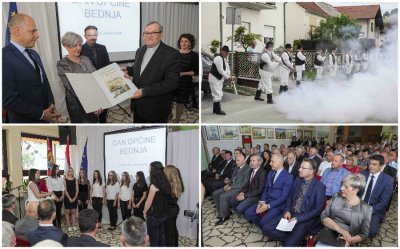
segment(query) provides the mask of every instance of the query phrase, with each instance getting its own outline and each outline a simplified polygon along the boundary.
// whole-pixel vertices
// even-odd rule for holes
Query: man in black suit
[[[393,167],[389,166],[390,158],[390,156],[388,152],[385,151],[380,153],[384,158],[384,165],[382,167],[382,172],[390,176],[396,181],[397,173],[397,169]]]
[[[47,200],[43,200],[45,201],[41,201],[38,207],[39,227],[36,228],[28,232],[28,240],[32,246],[41,241],[48,239],[56,241],[64,245],[67,239],[68,239],[68,235],[63,232],[60,228],[53,226],[53,221],[56,217],[55,209],[51,201]]]
[[[16,199],[15,195],[11,194],[7,194],[2,197],[2,204],[3,208],[2,213],[2,221],[5,221],[15,225],[18,220],[18,219],[14,214],[15,209],[16,211]]]
[[[163,28],[160,23],[153,21],[145,26],[143,34],[143,38],[145,45],[140,48],[136,51],[135,62],[133,70],[133,82],[138,89],[132,97],[131,105],[131,109],[134,113],[134,123],[167,123],[169,114],[171,113],[171,103],[174,90],[178,87],[181,65],[179,52],[175,49],[166,45],[161,41],[163,36]]]
[[[309,156],[307,152],[305,150],[304,146],[301,145],[297,146],[296,151],[296,153],[297,161],[300,165],[301,163],[304,158],[308,158]]]
[[[121,229],[120,242],[121,246],[126,247],[144,247],[148,246],[149,242],[149,237],[147,234],[147,230],[145,221],[138,217],[133,216],[123,222]]]
[[[110,64],[110,59],[106,47],[103,45],[96,43],[98,35],[97,28],[98,27],[90,25],[85,28],[84,32],[84,36],[86,40],[86,42],[82,47],[81,55],[87,56],[91,61],[96,70],[100,69]],[[106,123],[107,113],[108,109],[104,109],[104,110],[99,116],[99,123]]]
[[[109,247],[109,245],[103,243],[96,240],[96,235],[99,229],[98,226],[98,214],[96,210],[90,209],[85,209],[79,212],[78,220],[80,231],[81,232],[80,237],[70,237],[66,242],[65,246],[68,247]]]
[[[3,80],[2,87],[2,100],[3,108],[7,110],[8,122],[13,123],[31,123],[54,122],[60,117],[55,108],[53,94],[42,63],[39,55],[36,51],[31,49],[35,46],[36,41],[39,37],[38,30],[34,21],[30,16],[23,14],[15,14],[8,24],[11,36],[10,43],[2,48],[2,70],[3,74],[2,79]]]
[[[206,178],[210,177],[214,177],[217,172],[220,171],[219,167],[222,161],[224,160],[220,152],[220,148],[218,147],[214,147],[212,150],[213,156],[208,166],[208,169],[202,171],[201,173],[201,177],[202,183]]]
[[[291,151],[287,155],[287,162],[284,163],[284,168],[291,174],[292,174],[294,180],[298,175],[299,173],[300,163],[296,160],[296,156],[295,153]]]
[[[221,170],[217,172],[218,173],[214,175],[216,176],[203,184],[206,190],[206,194],[212,194],[212,192],[224,186],[224,181],[225,183],[226,179],[231,179],[233,171],[235,167],[235,162],[232,158],[232,152],[227,150],[226,150],[224,154],[225,159],[221,164]]]
[[[309,153],[310,153],[308,158],[309,158],[315,161],[317,166],[317,170],[318,169],[321,162],[321,158],[318,155],[318,149],[315,147],[311,147],[309,151]]]

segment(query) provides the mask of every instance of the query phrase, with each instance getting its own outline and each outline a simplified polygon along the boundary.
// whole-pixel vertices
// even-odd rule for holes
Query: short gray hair
[[[123,222],[121,232],[124,237],[127,244],[131,246],[142,245],[143,245],[145,238],[147,235],[147,229],[146,224],[141,218],[133,216],[132,216]]]
[[[145,27],[147,27],[151,25],[155,24],[159,25],[159,32],[163,32],[163,26],[157,21],[152,21],[148,23]]]
[[[16,203],[16,198],[14,194],[6,194],[2,196],[2,204],[3,208],[9,208],[14,204]]]
[[[279,161],[283,164],[284,162],[284,158],[282,154],[278,153],[274,154],[272,154],[271,159],[272,157],[272,156],[276,156]]]
[[[80,43],[82,44],[83,40],[81,36],[80,35],[73,32],[68,32],[64,34],[61,41],[62,45],[68,47],[73,47]]]
[[[11,223],[4,221],[2,221],[2,247],[10,247],[13,241],[13,236],[15,236],[14,230],[13,226],[14,227]]]
[[[345,185],[343,184],[348,183],[352,188],[357,189],[358,189],[358,192],[356,193],[362,192],[365,188],[366,184],[366,180],[364,175],[360,174],[350,174],[346,176],[345,176],[342,181],[342,185]]]
[[[262,161],[262,159],[260,155],[255,153],[251,155],[251,158],[253,158],[253,157],[257,159],[257,161]]]
[[[62,247],[64,246],[60,243],[56,241],[50,239],[47,239],[43,240],[37,243],[33,246],[31,247]]]

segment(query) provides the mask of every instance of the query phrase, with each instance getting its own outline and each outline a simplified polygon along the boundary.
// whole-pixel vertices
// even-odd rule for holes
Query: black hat
[[[286,43],[285,48],[292,48],[291,44],[287,44]]]
[[[223,46],[221,49],[221,51],[230,52],[229,47],[227,46]]]

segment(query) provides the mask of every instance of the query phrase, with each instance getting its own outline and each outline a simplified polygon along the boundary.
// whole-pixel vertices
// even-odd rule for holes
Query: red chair
[[[28,240],[22,237],[18,237],[17,235],[16,240],[16,247],[29,247],[31,246]]]

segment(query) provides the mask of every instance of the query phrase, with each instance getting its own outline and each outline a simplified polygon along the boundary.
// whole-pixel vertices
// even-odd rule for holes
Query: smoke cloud
[[[375,49],[369,52],[369,64],[367,72],[359,72],[353,75],[351,79],[347,80],[341,74],[335,79],[324,78],[319,82],[302,82],[301,86],[280,95],[276,99],[276,106],[279,111],[285,113],[288,119],[301,120],[305,122],[332,123],[338,122],[341,123],[379,122],[398,123],[398,65],[397,26],[386,33],[391,43],[383,49]],[[354,41],[348,46],[353,49],[361,47],[358,41]]]

